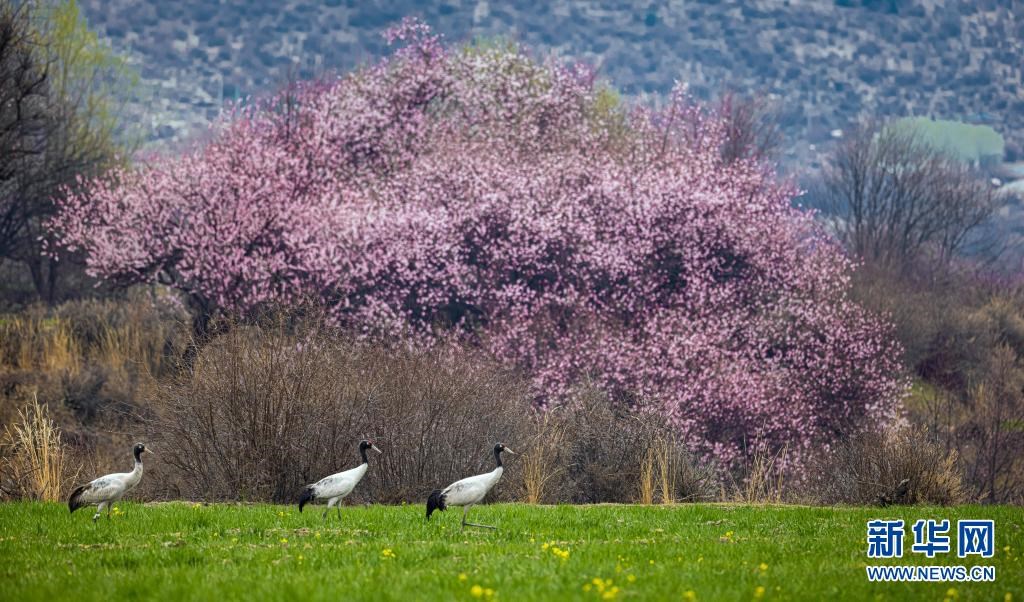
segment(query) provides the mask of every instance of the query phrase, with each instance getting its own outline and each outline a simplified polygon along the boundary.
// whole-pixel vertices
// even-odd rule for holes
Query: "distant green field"
[[[966,162],[982,162],[997,163],[1002,160],[1005,150],[1004,138],[990,126],[976,125],[950,120],[935,120],[923,117],[901,118],[893,122],[893,127],[915,132],[926,142]]]
[[[473,508],[470,519],[500,526],[497,531],[459,530],[460,513],[456,508],[424,524],[422,506],[347,507],[322,522],[318,507],[299,515],[295,507],[263,506],[119,503],[119,514],[93,525],[90,510],[69,515],[66,507],[54,503],[0,504],[0,599],[5,600],[372,600],[824,600],[829,599],[1024,600],[1024,512],[1021,508],[987,507],[870,509],[713,505],[645,506],[559,506],[495,505]],[[995,565],[995,583],[870,583],[866,577],[866,519],[901,518],[908,521],[903,560],[869,561],[873,564]],[[996,557],[959,560],[954,551],[931,560],[911,552],[910,523],[919,518],[994,518]]]

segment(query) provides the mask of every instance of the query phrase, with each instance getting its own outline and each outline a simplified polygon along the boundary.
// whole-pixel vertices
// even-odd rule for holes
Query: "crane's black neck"
[[[367,448],[368,447],[360,446],[360,453],[362,461],[364,464],[368,464]]]
[[[496,467],[502,467],[501,451],[497,448],[494,449],[494,454],[496,462]]]
[[[141,456],[142,450],[140,449],[134,449],[133,452],[134,459],[136,464],[142,464]]]

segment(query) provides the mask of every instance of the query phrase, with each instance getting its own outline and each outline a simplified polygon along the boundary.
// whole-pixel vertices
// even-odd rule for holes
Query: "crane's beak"
[[[146,447],[145,449],[144,447],[143,453],[147,453],[149,454],[156,455],[150,448]]]
[[[380,454],[384,453],[381,450],[374,445],[371,445],[371,449],[372,449],[378,453]]]
[[[505,452],[514,455],[515,455],[515,452],[509,448],[505,446],[504,451]]]

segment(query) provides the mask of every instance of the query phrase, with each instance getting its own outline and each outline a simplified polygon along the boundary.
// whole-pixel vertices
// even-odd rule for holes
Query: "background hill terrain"
[[[221,99],[265,92],[286,79],[291,71],[303,75],[330,70],[344,70],[383,54],[382,29],[407,15],[418,15],[451,40],[468,40],[475,36],[509,36],[537,49],[585,59],[600,66],[600,73],[626,94],[663,94],[678,80],[689,82],[697,95],[708,96],[728,86],[742,92],[766,91],[780,98],[788,159],[814,159],[816,147],[860,117],[930,116],[991,125],[1006,138],[1008,161],[1019,160],[1024,139],[1024,97],[1022,89],[1024,2],[1014,0],[758,0],[743,3],[684,0],[657,3],[577,0],[490,2],[486,0],[448,0],[426,3],[403,0],[261,0],[245,1],[83,0],[82,7],[91,25],[137,61],[152,98],[139,107],[156,139],[180,139],[190,128],[216,116]]]

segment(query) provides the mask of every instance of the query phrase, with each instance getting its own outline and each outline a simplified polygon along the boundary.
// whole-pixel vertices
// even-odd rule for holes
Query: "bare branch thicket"
[[[562,406],[549,410],[537,428],[535,442],[527,452],[545,458],[546,467],[542,473],[545,485],[537,501],[548,503],[653,502],[657,500],[663,503],[705,501],[717,498],[720,474],[714,465],[695,455],[683,442],[673,427],[657,414],[616,404],[598,390],[585,386],[578,389],[570,400]]]
[[[956,431],[957,445],[966,461],[968,481],[977,487],[979,499],[988,503],[1019,503],[1024,500],[1024,371],[1020,359],[1009,345],[1001,345],[994,349],[986,362],[985,373],[979,383],[969,392],[967,417]]]
[[[315,319],[299,324],[271,320],[250,326],[234,324],[201,349],[191,369],[160,388],[153,432],[170,472],[171,489],[153,494],[209,499],[293,501],[303,485],[358,464],[357,442],[371,437],[385,453],[371,458],[373,468],[352,499],[388,502],[424,500],[431,490],[465,476],[493,469],[492,445],[502,440],[515,450],[529,422],[530,399],[520,380],[496,366],[458,350],[417,351],[401,346],[373,346],[333,335],[331,329]],[[519,462],[510,462],[495,497],[509,496],[501,489],[521,480]]]
[[[969,496],[963,483],[956,450],[948,451],[919,430],[903,429],[880,433],[864,433],[841,442],[819,459],[820,464],[810,471],[814,476],[808,484],[812,497],[821,503],[831,504],[882,505],[909,505],[918,504],[955,505],[969,501]]]
[[[909,130],[880,127],[864,127],[844,141],[824,168],[815,192],[817,202],[831,217],[835,234],[857,257],[896,268],[913,265],[916,260],[931,257],[944,264],[972,244],[982,242],[971,239],[979,226],[993,214],[996,204],[991,186],[970,167],[927,143],[917,134]],[[974,249],[990,256],[998,252],[994,248]]]

